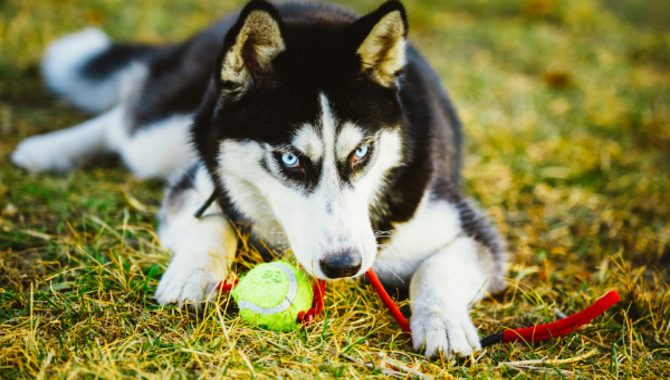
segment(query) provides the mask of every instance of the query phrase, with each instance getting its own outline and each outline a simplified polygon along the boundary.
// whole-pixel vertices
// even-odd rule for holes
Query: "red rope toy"
[[[613,289],[581,312],[548,324],[518,329],[512,329],[486,337],[480,341],[482,347],[500,343],[508,343],[520,341],[529,342],[536,342],[549,340],[559,336],[569,334],[597,317],[615,304],[620,300],[619,294]],[[366,273],[366,277],[404,333],[411,337],[410,325],[393,300],[388,294],[371,268]],[[315,280],[314,285],[314,296],[311,308],[306,312],[299,313],[297,321],[306,324],[313,320],[314,316],[320,314],[324,307],[325,280]],[[230,283],[222,282],[218,287],[223,291],[229,291],[237,285],[237,281]]]

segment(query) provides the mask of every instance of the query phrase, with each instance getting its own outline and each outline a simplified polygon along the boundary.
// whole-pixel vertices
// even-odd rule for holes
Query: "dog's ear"
[[[358,45],[356,53],[360,60],[362,71],[373,80],[386,87],[390,87],[394,85],[399,74],[405,63],[405,49],[408,27],[406,13],[401,1],[392,0],[384,3],[378,9],[356,21],[352,26],[355,40]]]
[[[240,97],[250,89],[261,84],[269,79],[272,73],[272,62],[285,48],[285,43],[282,34],[282,23],[277,9],[267,1],[261,0],[253,0],[247,4],[240,14],[239,19],[226,35],[222,52],[219,58],[220,78],[222,89],[225,96],[235,99]]]

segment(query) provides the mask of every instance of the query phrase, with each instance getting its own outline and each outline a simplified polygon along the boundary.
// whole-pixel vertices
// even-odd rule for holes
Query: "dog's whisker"
[[[379,238],[392,237],[395,230],[392,230],[386,231],[377,230],[372,232],[375,238]]]
[[[375,262],[385,267],[386,269],[387,270],[397,278],[400,282],[404,284],[405,283],[403,279],[391,269],[388,266],[381,262]],[[372,266],[374,270],[374,263]]]
[[[404,260],[396,254],[388,251],[380,250],[379,250],[377,254],[378,256],[389,257],[398,260]]]

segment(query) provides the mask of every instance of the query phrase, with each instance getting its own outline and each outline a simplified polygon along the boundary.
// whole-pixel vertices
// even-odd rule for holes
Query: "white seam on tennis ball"
[[[298,284],[297,283],[297,279],[292,271],[288,268],[278,263],[269,263],[273,266],[285,273],[288,281],[289,289],[284,301],[274,307],[266,308],[261,307],[251,302],[245,301],[239,301],[238,306],[240,309],[245,308],[250,310],[255,313],[263,315],[269,315],[283,312],[289,308],[293,301],[297,293]]]

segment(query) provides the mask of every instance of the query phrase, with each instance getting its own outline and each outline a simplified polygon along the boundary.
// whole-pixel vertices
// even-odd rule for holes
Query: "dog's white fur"
[[[125,164],[140,178],[162,177],[167,178],[188,168],[195,162],[196,155],[189,143],[189,129],[192,123],[192,114],[176,114],[164,119],[153,123],[130,135],[128,129],[123,127],[112,130],[112,134],[109,139],[121,156]]]
[[[488,249],[463,234],[457,208],[444,200],[432,200],[429,193],[425,194],[415,215],[410,221],[395,226],[395,230],[388,233],[393,236],[390,244],[381,249],[374,266],[375,272],[389,284],[410,283],[410,296],[412,312],[411,326],[414,348],[418,350],[424,343],[426,356],[434,356],[439,352],[469,355],[475,350],[481,349],[477,332],[469,317],[468,308],[470,303],[480,299],[487,294],[486,285],[487,274],[482,264],[489,260],[487,255],[479,255],[480,250]]]
[[[166,198],[160,214],[161,223],[158,232],[160,242],[172,252],[173,258],[159,284],[155,296],[158,301],[163,304],[177,303],[180,307],[185,303],[196,303],[215,295],[213,291],[220,281],[225,280],[228,273],[228,267],[237,250],[237,234],[216,203],[209,207],[206,214],[198,220],[192,215],[210,196],[214,187],[208,174],[203,166],[199,166],[195,172],[193,188],[186,190],[181,196],[179,204],[171,205]]]
[[[466,356],[481,348],[477,331],[469,316],[469,305],[487,295],[486,285],[488,276],[481,262],[488,256],[481,254],[485,248],[470,237],[459,237],[448,245],[424,259],[412,277],[410,288],[410,298],[412,311],[411,326],[414,347],[417,351],[424,344],[426,356],[434,356],[439,352],[445,353],[449,356],[456,355]]]

